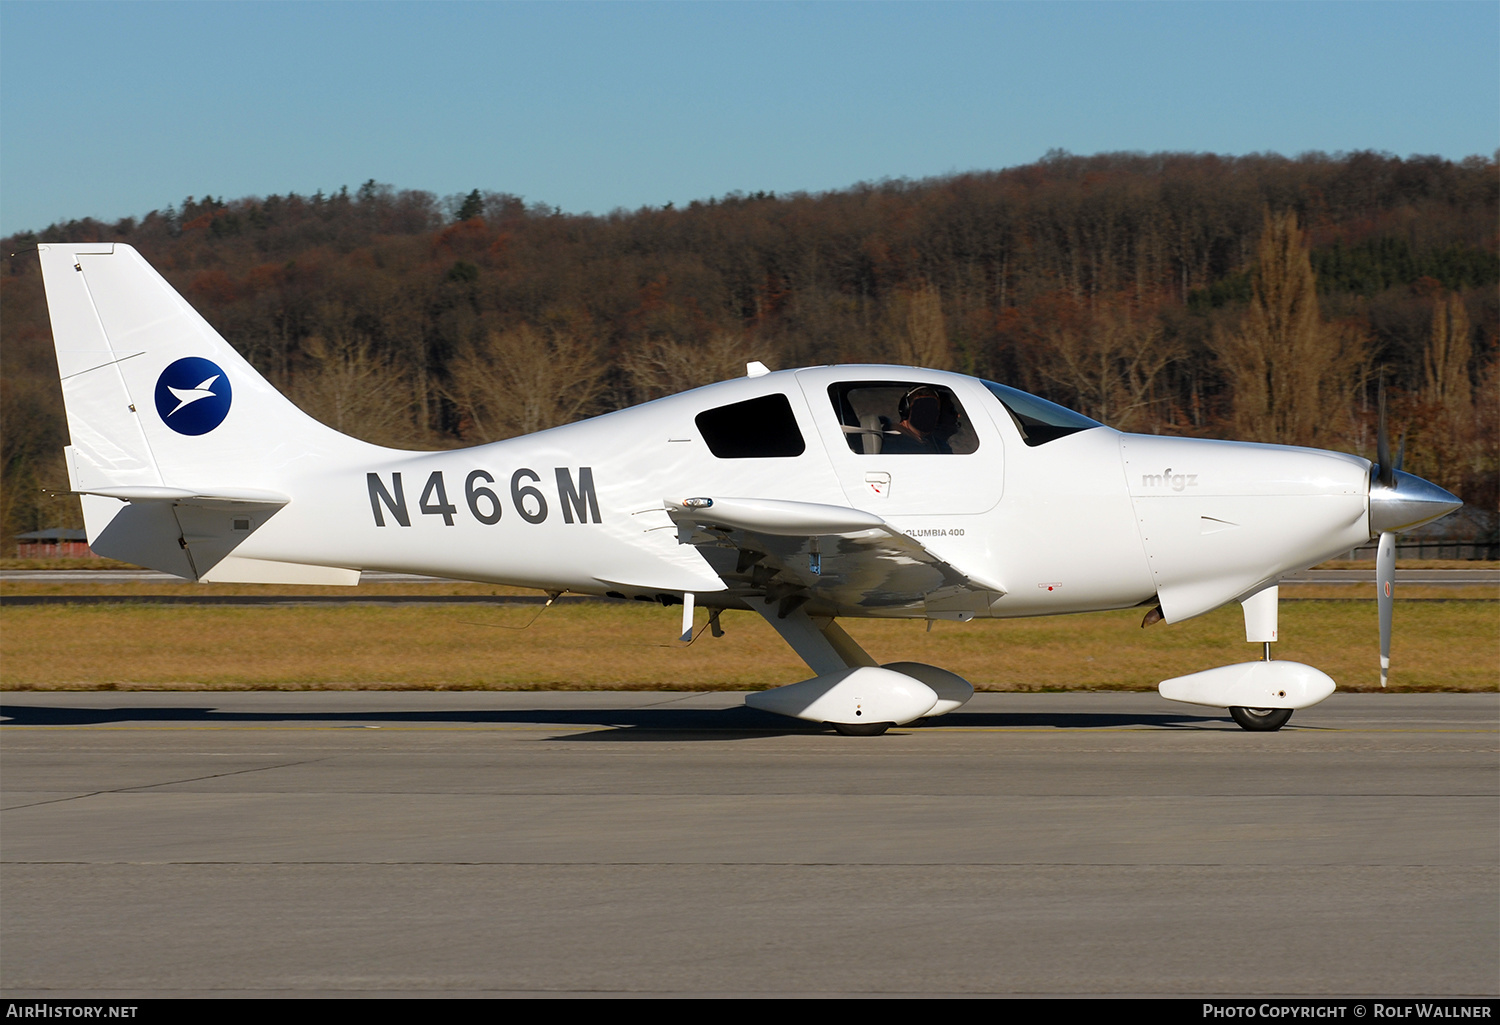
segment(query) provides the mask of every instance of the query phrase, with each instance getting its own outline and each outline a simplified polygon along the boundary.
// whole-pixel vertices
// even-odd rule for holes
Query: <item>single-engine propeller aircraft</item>
[[[1382,420],[1377,464],[1349,454],[1283,446],[1126,434],[1021,390],[952,373],[898,366],[831,366],[775,372],[753,362],[744,376],[566,426],[459,451],[414,452],[375,447],[313,421],[263,379],[132,247],[117,243],[39,245],[71,440],[65,458],[94,552],[200,581],[356,584],[363,569],[406,572],[682,605],[685,638],[696,606],[739,610],[759,612],[811,668],[813,678],[748,696],[750,706],[866,735],[959,708],[974,692],[968,681],[937,667],[906,661],[879,665],[837,623],[839,616],[971,620],[1146,607],[1146,622],[1178,622],[1235,601],[1243,605],[1247,641],[1263,644],[1263,659],[1166,680],[1158,688],[1168,699],[1228,709],[1245,730],[1273,730],[1334,691],[1334,681],[1312,666],[1272,659],[1280,578],[1377,538],[1383,684],[1388,663],[1395,533],[1440,517],[1462,504],[1445,490],[1392,466]]]

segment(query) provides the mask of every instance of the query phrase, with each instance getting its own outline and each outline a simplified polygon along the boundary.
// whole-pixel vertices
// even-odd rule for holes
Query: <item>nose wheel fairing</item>
[[[1251,662],[1219,667],[1162,681],[1157,688],[1161,696],[1170,700],[1222,708],[1281,709],[1292,710],[1308,707],[1328,698],[1336,688],[1335,681],[1315,667],[1296,662],[1276,660]]]

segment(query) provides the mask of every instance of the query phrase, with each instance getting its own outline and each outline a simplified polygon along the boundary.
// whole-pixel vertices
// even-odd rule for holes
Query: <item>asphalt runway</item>
[[[1171,704],[1152,694],[980,694],[958,714],[876,738],[845,738],[742,708],[739,693],[185,693],[0,694],[0,988],[7,997],[414,995],[1491,995],[1500,987],[1500,695],[1336,695],[1271,735],[1243,733],[1221,712]]]

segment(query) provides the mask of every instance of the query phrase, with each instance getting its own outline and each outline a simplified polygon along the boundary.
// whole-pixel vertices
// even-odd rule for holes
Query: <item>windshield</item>
[[[1008,386],[986,380],[982,383],[1000,401],[1012,418],[1028,446],[1035,447],[1068,435],[1104,425],[1092,419],[1060,405]]]

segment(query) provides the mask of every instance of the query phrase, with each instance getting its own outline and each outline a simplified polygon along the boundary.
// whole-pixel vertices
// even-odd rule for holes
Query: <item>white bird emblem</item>
[[[188,405],[201,399],[212,397],[216,394],[209,388],[221,375],[216,374],[198,384],[195,388],[183,389],[168,386],[168,390],[179,400],[179,404],[168,414],[169,417]]]

